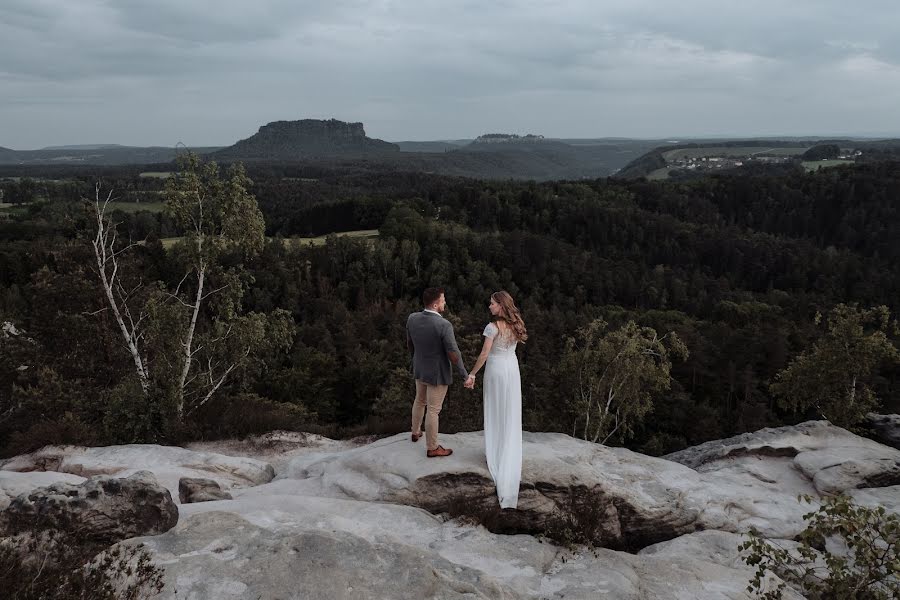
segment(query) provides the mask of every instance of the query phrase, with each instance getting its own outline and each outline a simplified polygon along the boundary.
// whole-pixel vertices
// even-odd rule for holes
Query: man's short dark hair
[[[425,289],[422,296],[423,300],[424,306],[429,306],[435,303],[445,292],[444,288],[440,287],[430,287]]]

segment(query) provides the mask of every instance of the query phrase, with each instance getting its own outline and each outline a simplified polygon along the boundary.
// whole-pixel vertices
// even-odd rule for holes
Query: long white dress
[[[500,508],[516,508],[521,476],[522,452],[521,385],[518,361],[515,353],[517,342],[500,335],[498,326],[490,322],[485,329],[483,335],[494,340],[486,363],[483,383],[484,397],[484,434],[487,465],[496,486]]]

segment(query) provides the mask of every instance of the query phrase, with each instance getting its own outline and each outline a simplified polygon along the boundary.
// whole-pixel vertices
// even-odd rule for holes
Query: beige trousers
[[[412,433],[421,433],[423,415],[425,419],[425,436],[428,450],[435,450],[438,446],[437,440],[439,425],[439,416],[449,385],[432,385],[416,379],[416,395],[412,410]]]

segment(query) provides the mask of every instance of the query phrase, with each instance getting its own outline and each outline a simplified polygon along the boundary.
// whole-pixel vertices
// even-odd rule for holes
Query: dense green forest
[[[674,332],[690,353],[672,361],[671,386],[652,397],[652,412],[616,442],[654,455],[741,432],[817,416],[816,412],[788,411],[769,391],[775,376],[822,334],[815,316],[843,303],[900,309],[900,162],[876,162],[807,173],[795,169],[778,175],[724,175],[683,182],[601,180],[543,183],[486,181],[366,168],[291,164],[248,164],[250,183],[231,173],[229,183],[244,202],[257,201],[267,236],[220,244],[212,254],[193,252],[189,213],[162,209],[180,190],[169,178],[140,176],[141,171],[173,171],[174,166],[0,169],[4,207],[0,213],[0,322],[9,323],[0,335],[0,450],[8,455],[55,442],[102,444],[240,435],[282,427],[337,435],[379,434],[406,430],[413,391],[403,326],[425,286],[444,285],[459,343],[470,366],[479,352],[490,292],[505,288],[517,299],[529,328],[529,340],[521,350],[525,428],[575,433],[580,414],[573,400],[576,383],[564,357],[569,339],[599,317],[613,330],[631,321],[664,334]],[[142,240],[119,255],[123,296],[147,308],[148,377],[164,388],[188,318],[195,261],[208,268],[207,290],[216,291],[198,312],[196,328],[199,378],[218,382],[217,357],[241,356],[215,391],[174,423],[170,396],[141,392],[133,362],[105,297],[92,244],[98,232],[93,200],[97,181],[123,203],[109,206],[119,247]],[[480,396],[455,383],[442,414],[442,430],[481,429]],[[900,410],[900,369],[888,361],[866,379],[887,413]],[[330,236],[324,245],[286,243],[281,239],[378,228],[377,239]],[[229,236],[248,225],[229,223],[225,213],[220,226]],[[228,341],[237,339],[255,348],[245,356]],[[159,239],[187,235],[181,243],[165,248]],[[253,225],[253,212],[245,202],[239,212]]]

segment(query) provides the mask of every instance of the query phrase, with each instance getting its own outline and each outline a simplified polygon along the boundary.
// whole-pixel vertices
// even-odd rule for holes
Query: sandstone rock
[[[35,489],[59,482],[77,484],[84,482],[85,478],[69,474],[53,472],[28,472],[24,473],[0,470],[0,511],[8,506],[12,499],[22,494],[29,493]]]
[[[793,427],[766,430],[692,448],[671,457],[687,464],[646,456],[620,448],[610,448],[578,440],[562,434],[524,433],[523,468],[518,510],[497,514],[491,526],[494,531],[540,533],[557,512],[565,509],[573,497],[584,498],[602,506],[603,516],[599,542],[606,547],[636,549],[698,530],[711,529],[740,533],[756,527],[764,536],[791,539],[803,529],[802,515],[817,508],[819,494],[891,482],[897,451],[825,423],[813,422]],[[400,435],[313,461],[306,458],[288,464],[280,479],[294,479],[288,486],[295,494],[392,502],[422,507],[435,513],[444,513],[466,501],[477,514],[496,506],[495,491],[484,461],[482,433],[475,432],[442,436],[442,441],[455,450],[451,457],[426,460],[420,448]],[[797,497],[802,494],[814,497],[812,504],[799,503]],[[840,455],[827,457],[834,450]]]
[[[238,440],[222,440],[195,442],[185,445],[189,450],[232,456],[241,456],[263,461],[272,465],[276,472],[284,472],[289,462],[293,468],[301,468],[302,457],[311,462],[333,454],[361,446],[362,443],[350,440],[333,440],[317,434],[288,431],[274,431],[265,434],[257,435]]]
[[[526,433],[521,491],[517,510],[504,512],[499,517],[496,530],[539,533],[559,509],[567,506],[573,496],[601,504],[606,514],[601,543],[609,547],[637,548],[695,530],[702,507],[684,497],[683,490],[687,485],[702,486],[701,477],[694,471],[672,462],[645,456],[620,448],[610,448],[578,440],[562,434]],[[462,503],[470,503],[474,510],[496,505],[495,489],[486,466],[483,450],[483,435],[478,432],[442,436],[442,443],[454,448],[454,454],[447,458],[427,459],[421,446],[410,443],[406,435],[398,435],[312,463],[304,462],[304,469],[287,471],[299,479],[294,489],[298,494],[393,502],[422,507],[434,513],[443,513]]]
[[[256,459],[190,450],[184,448],[144,444],[89,448],[74,446],[49,446],[33,453],[12,458],[0,463],[0,469],[16,471],[57,471],[86,477],[101,474],[125,477],[141,470],[150,471],[177,498],[178,482],[183,477],[197,477],[213,479],[225,489],[257,485],[271,480],[274,476],[274,469],[267,463]]]
[[[823,421],[811,421],[794,426],[766,429],[700,445],[663,457],[706,473],[717,471],[734,465],[759,462],[759,458],[785,458],[808,479],[819,493],[830,494],[866,487],[881,487],[900,484],[900,451],[859,436]]]
[[[111,543],[139,535],[162,533],[173,527],[178,519],[178,511],[168,491],[159,485],[151,473],[143,471],[123,479],[106,476],[94,477],[78,485],[60,482],[16,497],[0,515],[0,535],[11,535],[28,530],[59,529],[70,531],[93,541]]]
[[[182,504],[220,500],[231,500],[232,496],[227,492],[222,490],[218,483],[210,479],[198,478],[182,478],[179,482],[179,499]]]
[[[161,598],[188,597],[197,600],[239,598],[466,598],[578,599],[603,597],[632,600],[719,598],[749,600],[745,588],[753,572],[748,567],[728,568],[689,556],[642,556],[602,549],[592,552],[569,552],[527,535],[494,535],[482,528],[443,521],[423,510],[406,506],[339,499],[295,496],[283,480],[240,491],[240,496],[226,505],[204,503],[183,505],[180,525],[163,535],[132,540],[127,543],[144,543],[166,569],[166,587]],[[227,505],[227,513],[217,509]]]

